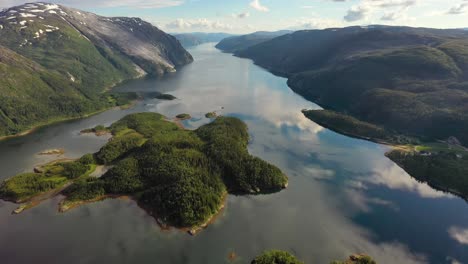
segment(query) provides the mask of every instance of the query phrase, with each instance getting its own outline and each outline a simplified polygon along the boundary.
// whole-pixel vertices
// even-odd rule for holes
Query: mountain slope
[[[160,76],[192,61],[190,54],[186,52],[175,38],[136,18],[106,18],[90,13],[53,4],[35,3],[10,8],[0,12],[0,76],[0,122],[5,125],[0,128],[0,136],[15,134],[36,125],[71,117],[78,117],[113,105],[115,102],[104,93],[108,88],[126,79],[135,78],[146,74]]]
[[[184,47],[188,48],[206,43],[215,42],[217,43],[224,39],[232,36],[231,34],[223,33],[209,33],[195,32],[193,33],[188,33],[174,34],[174,37],[176,37]]]
[[[265,42],[274,38],[280,36],[291,33],[293,31],[283,30],[282,31],[270,32],[260,31],[245,35],[229,37],[222,40],[215,47],[225,52],[235,53],[236,52],[256,45]]]
[[[237,52],[239,56],[253,59],[256,63],[277,73],[289,77],[288,83],[292,89],[306,98],[328,108],[385,128],[389,130],[427,140],[444,140],[451,136],[456,136],[466,147],[468,143],[468,91],[467,87],[468,59],[468,35],[466,31],[407,28],[403,27],[376,27],[367,28],[355,27],[340,29],[301,31],[279,37]]]

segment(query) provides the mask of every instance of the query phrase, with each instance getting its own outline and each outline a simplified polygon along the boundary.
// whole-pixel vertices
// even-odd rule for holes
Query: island
[[[179,114],[175,117],[179,120],[188,120],[192,118],[192,116],[191,115],[186,113],[181,113],[183,114]]]
[[[87,129],[83,129],[85,130],[80,131],[80,134],[89,134],[91,133],[96,135],[97,136],[102,136],[110,133],[110,132],[105,126],[101,125],[98,125],[93,128]]]
[[[347,260],[343,261],[334,261],[329,264],[377,264],[377,262],[371,258],[371,257],[364,254],[356,254],[349,256],[349,258]]]
[[[320,125],[324,127],[342,134],[391,146],[392,150],[385,155],[406,171],[406,172],[419,181],[426,182],[431,186],[436,189],[454,194],[464,199],[468,199],[468,151],[455,137],[451,137],[444,141],[434,141],[423,137],[409,136],[363,121],[351,116],[329,110],[302,110],[305,116]]]
[[[157,99],[164,100],[173,100],[177,99],[176,97],[170,94],[158,94],[154,97]]]
[[[291,254],[285,251],[275,250],[270,250],[272,251],[267,251],[262,254],[258,256],[253,260],[252,259],[251,264],[303,264],[305,263],[301,261]]]
[[[205,227],[222,208],[227,194],[265,194],[279,191],[287,187],[288,178],[279,168],[249,154],[247,147],[249,139],[248,129],[245,123],[235,117],[218,117],[214,121],[195,130],[184,130],[158,113],[139,113],[128,115],[107,128],[113,136],[97,153],[85,155],[77,160],[62,160],[43,165],[40,171],[21,174],[4,181],[0,187],[0,198],[18,203],[25,203],[20,207],[22,211],[34,205],[34,203],[60,193],[66,197],[60,204],[60,211],[64,212],[82,204],[110,198],[126,196],[133,198],[162,225],[181,228],[193,234]],[[105,166],[109,168],[103,175],[91,176],[98,166]]]
[[[218,115],[217,113],[213,111],[213,112],[206,113],[205,116],[207,118],[212,119],[217,117]]]
[[[64,149],[49,149],[45,150],[39,153],[39,155],[62,155],[66,152],[65,151]]]
[[[252,259],[251,264],[304,264],[304,263],[288,252],[279,250],[269,250],[271,251],[266,251],[262,254],[258,256],[253,260]],[[364,254],[355,254],[350,256],[347,260],[343,261],[334,261],[329,264],[376,264],[376,262],[370,257]]]

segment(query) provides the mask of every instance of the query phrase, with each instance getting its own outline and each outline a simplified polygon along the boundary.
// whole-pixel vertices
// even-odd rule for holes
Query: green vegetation
[[[175,117],[181,120],[187,120],[192,118],[190,114],[182,113],[184,114],[179,114]]]
[[[466,186],[468,179],[465,158],[468,153],[462,146],[468,146],[468,35],[463,30],[445,30],[399,27],[374,26],[370,28],[353,27],[338,29],[300,31],[268,41],[236,52],[236,55],[253,59],[255,63],[276,73],[289,77],[288,84],[297,93],[329,110],[317,111],[303,111],[306,116],[321,125],[343,134],[387,144],[405,145],[387,155],[418,180],[424,181],[437,188],[457,194],[466,198],[468,193]],[[449,144],[449,138],[456,143]]]
[[[56,175],[50,176],[45,174],[29,173],[26,173],[15,176],[14,178],[7,180],[1,185],[0,190],[0,195],[2,199],[14,201],[20,203],[28,200],[37,195],[57,188],[64,185],[67,181],[67,177],[55,176]]]
[[[251,264],[304,264],[304,263],[291,254],[287,252],[278,250],[273,250],[269,251],[265,251],[262,255],[258,256],[253,260],[252,260]],[[377,264],[371,257],[364,255],[359,254],[355,254],[350,256],[348,260],[342,261],[334,261],[329,264]]]
[[[178,99],[174,96],[169,94],[159,94],[155,96],[156,99],[165,100],[173,100]]]
[[[408,174],[420,181],[426,182],[437,189],[453,193],[462,197],[468,200],[468,152],[464,147],[447,143],[441,143],[422,142],[413,138],[398,134],[389,132],[381,127],[361,121],[349,116],[328,110],[311,110],[303,112],[307,117],[320,125],[343,134],[354,137],[369,140],[380,143],[396,145],[401,145],[385,155],[403,168]]]
[[[407,135],[427,141],[445,140],[451,136],[456,137],[463,145],[468,146],[468,91],[467,87],[468,53],[468,37],[463,30],[445,30],[398,27],[375,26],[368,29],[353,27],[336,29],[300,31],[256,45],[238,52],[239,56],[251,58],[258,64],[274,72],[289,77],[288,84],[294,91],[328,109],[344,114],[385,129],[393,133]]]
[[[121,106],[129,103],[129,96],[110,93],[108,89],[120,82],[129,79],[140,77],[142,73],[140,68],[144,68],[149,75],[163,74],[160,69],[168,62],[178,66],[188,63],[192,60],[191,56],[183,49],[175,39],[140,19],[139,31],[129,35],[142,43],[151,43],[151,46],[157,46],[164,50],[160,63],[132,55],[126,53],[125,48],[119,47],[123,43],[118,41],[119,31],[112,37],[102,37],[90,24],[83,28],[79,17],[66,16],[66,18],[46,12],[42,15],[42,19],[27,20],[27,26],[21,27],[19,20],[8,24],[5,11],[1,11],[0,22],[2,28],[0,42],[0,136],[14,135],[37,126],[68,119],[82,117],[115,106]],[[102,19],[106,23],[129,34],[123,25],[114,25],[112,20]],[[121,17],[121,24],[128,20]],[[133,18],[127,21],[137,21]]]
[[[329,264],[376,264],[376,260],[375,262],[371,257],[364,255],[351,255],[348,260],[344,261],[334,261]]]
[[[396,163],[411,175],[419,181],[426,182],[435,188],[458,195],[465,199],[468,199],[468,151],[461,151],[427,147],[422,148],[421,152],[415,151],[394,150],[386,154],[390,159]]]
[[[303,112],[305,116],[320,125],[337,132],[343,134],[353,137],[360,138],[386,144],[419,144],[418,140],[405,136],[390,132],[383,128],[373,124],[361,121],[351,116],[328,110],[304,110]]]
[[[237,193],[256,193],[276,191],[286,187],[287,180],[278,168],[260,159],[251,156],[247,150],[247,146],[249,137],[246,124],[236,118],[222,117],[218,117],[215,121],[196,130],[197,135],[207,143],[203,149],[207,156],[214,160],[219,167],[224,180],[230,192]]]
[[[125,155],[130,151],[142,145],[145,141],[142,135],[133,131],[129,131],[122,136],[114,138],[107,144],[102,148],[100,150],[96,155],[96,159],[102,164],[109,164],[121,157]]]
[[[63,191],[63,194],[67,196],[66,203],[80,202],[85,201],[89,201],[94,199],[99,198],[105,195],[105,191],[103,182],[95,178],[85,178],[75,182],[69,187]]]
[[[91,163],[92,156],[86,155],[76,161],[54,162],[45,165],[36,170],[36,173],[25,173],[6,180],[0,185],[0,198],[13,201],[20,203],[25,202],[38,195],[65,186],[65,184],[75,179],[82,177],[86,177],[95,170],[95,165]]]
[[[114,137],[94,155],[88,154],[73,162],[58,162],[45,166],[42,174],[35,176],[50,177],[61,177],[61,183],[74,182],[63,193],[67,198],[62,204],[63,208],[70,208],[74,205],[89,201],[95,201],[107,196],[131,195],[145,208],[154,213],[162,223],[180,227],[196,227],[204,224],[221,209],[227,191],[238,194],[253,193],[265,193],[279,191],[287,186],[287,177],[276,167],[250,155],[247,150],[249,137],[246,126],[241,120],[230,117],[219,117],[212,123],[201,127],[195,131],[183,130],[174,123],[165,120],[162,115],[154,113],[140,113],[126,116],[109,127]],[[25,176],[19,175],[5,182],[1,193],[2,197],[18,197],[29,198],[43,191],[53,189],[59,185],[46,186],[36,191],[36,182],[23,184]],[[89,174],[97,165],[112,165],[111,169],[100,178],[90,178]]]
[[[32,38],[36,29],[32,27],[28,27],[23,36],[14,31],[4,30],[0,42],[0,58],[1,56],[0,69],[0,124],[0,135],[6,135],[15,134],[36,125],[40,125],[52,121],[57,121],[62,119],[78,117],[120,104],[112,102],[113,95],[103,94],[104,90],[125,79],[136,77],[137,73],[130,65],[130,61],[126,62],[129,67],[117,67],[108,61],[98,48],[84,38],[73,28],[58,21],[50,21],[52,26],[57,26],[61,28],[61,34],[55,33],[50,34],[48,38],[35,40],[33,45],[18,49],[18,44],[25,38]]]
[[[216,112],[208,112],[210,113],[206,113],[205,116],[207,118],[208,118],[212,119],[217,117],[218,116]]]
[[[109,131],[105,126],[101,125],[98,125],[93,128],[89,129],[85,129],[80,132],[83,133],[88,133],[103,134],[108,132]]]
[[[261,31],[252,33],[247,35],[235,36],[227,37],[221,40],[215,47],[225,52],[229,52],[234,53],[256,45],[270,40],[276,37],[287,34],[293,32],[286,30],[280,30],[282,31],[271,32]]]
[[[265,252],[261,255],[255,258],[251,263],[252,264],[304,264],[304,262],[300,261],[295,257],[289,253],[284,251],[276,250],[270,250],[272,251],[267,251]]]

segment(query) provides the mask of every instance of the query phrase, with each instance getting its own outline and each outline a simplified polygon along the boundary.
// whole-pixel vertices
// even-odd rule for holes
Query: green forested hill
[[[31,125],[46,121],[49,119],[59,118],[92,111],[98,109],[77,89],[76,85],[63,76],[58,73],[48,70],[42,66],[4,47],[0,47],[0,121],[2,125],[0,127],[0,135],[5,135],[14,134],[26,129]]]
[[[444,140],[453,135],[466,146],[468,146],[468,36],[466,31],[407,28],[403,27],[383,27],[377,26],[369,28],[354,27],[341,29],[302,31],[280,37],[238,52],[239,56],[251,58],[258,64],[275,72],[289,77],[289,84],[292,89],[306,98],[330,109],[353,116],[359,119],[385,128],[389,130],[429,140]]]
[[[193,60],[174,37],[168,35],[148,23],[136,18],[107,18],[74,9],[51,4],[36,3],[14,7],[0,12],[0,124],[0,136],[15,134],[37,125],[61,119],[81,116],[114,105],[115,101],[104,93],[112,86],[121,81],[147,74],[154,75],[161,75]],[[139,48],[133,48],[133,44],[139,44]]]
[[[221,40],[215,47],[225,52],[229,52],[234,53],[256,45],[267,41],[279,36],[280,36],[293,32],[286,30],[282,30],[280,31],[271,32],[261,31],[252,33],[247,35],[235,36],[227,37]]]

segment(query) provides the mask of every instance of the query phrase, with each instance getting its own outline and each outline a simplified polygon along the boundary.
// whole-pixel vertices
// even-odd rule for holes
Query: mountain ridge
[[[452,136],[457,137],[464,145],[468,145],[466,105],[468,105],[468,95],[466,87],[468,68],[468,35],[466,31],[453,29],[446,30],[423,28],[374,26],[370,27],[351,27],[339,29],[314,30],[300,31],[278,37],[236,52],[235,55],[251,59],[257,64],[275,73],[289,78],[288,84],[294,91],[328,109],[347,114],[367,122],[409,135],[431,140],[444,140]]]
[[[180,42],[183,46],[187,48],[203,44],[205,43],[214,42],[218,43],[220,41],[225,38],[233,36],[232,34],[224,33],[210,33],[198,32],[194,32],[192,33],[179,33],[173,34]]]
[[[0,12],[0,48],[6,52],[0,62],[0,123],[5,125],[0,128],[0,136],[14,135],[37,125],[53,122],[52,121],[78,117],[116,105],[116,100],[105,93],[109,88],[124,80],[141,77],[145,75],[160,76],[176,71],[180,67],[194,60],[175,38],[138,18],[109,18],[76,9],[54,4],[40,2],[26,4],[5,9]],[[22,62],[15,65],[10,63],[12,60]]]
[[[289,30],[281,30],[279,31],[270,32],[266,31],[259,31],[245,35],[228,37],[220,41],[216,46],[216,47],[224,52],[235,53],[238,51],[248,48],[267,41],[280,36],[291,33],[293,32]]]

